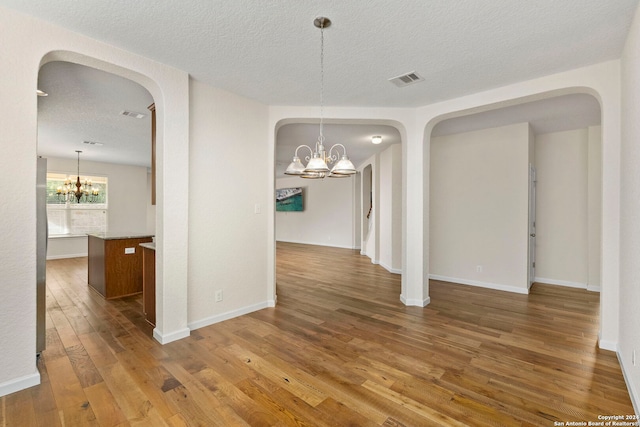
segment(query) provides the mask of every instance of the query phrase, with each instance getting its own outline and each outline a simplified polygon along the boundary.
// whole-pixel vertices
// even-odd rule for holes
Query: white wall
[[[536,249],[536,281],[545,283],[560,284],[587,289],[589,271],[588,240],[588,180],[589,150],[588,129],[582,129],[537,135],[535,142],[535,157],[537,170]]]
[[[639,219],[640,207],[640,122],[640,41],[640,8],[636,13],[623,53],[621,62],[622,90],[622,103],[621,188],[620,282],[620,304],[619,315],[620,339],[617,350],[632,398],[636,414],[640,414],[640,363],[632,364],[632,353],[636,352],[636,360],[640,360],[640,326],[640,223]]]
[[[380,153],[379,183],[380,191],[379,215],[378,219],[380,223],[379,231],[380,251],[379,264],[392,273],[401,273],[402,263],[402,148],[400,144],[395,144]]]
[[[354,177],[338,179],[330,178],[319,180],[304,179],[296,177],[276,179],[276,188],[302,187],[304,208],[303,212],[275,212],[276,226],[276,240],[280,241],[315,245],[330,246],[353,249],[359,248],[359,242],[353,242],[354,214]]]
[[[522,293],[528,293],[528,216],[529,126],[527,122],[513,125],[433,138],[431,144],[430,187],[430,278],[506,290]]]
[[[150,195],[147,178],[147,167],[120,165],[99,162],[81,161],[81,175],[91,175],[106,176],[108,180],[108,199],[107,222],[108,231],[118,233],[155,233],[155,229],[150,227],[148,223],[148,207],[150,203]],[[47,254],[47,259],[87,256],[87,237],[82,237],[49,238]],[[77,174],[77,160],[71,159],[48,157],[47,162],[48,171],[73,175]]]
[[[275,304],[266,293],[267,266],[266,261],[268,218],[266,212],[269,194],[273,192],[264,177],[273,172],[273,166],[263,160],[268,157],[266,140],[268,115],[266,106],[228,92],[214,88],[195,80],[190,81],[190,102],[189,235],[189,274],[188,305],[189,327],[194,329]],[[214,297],[217,290],[223,291],[223,302],[215,302]],[[239,164],[252,166],[240,171]]]

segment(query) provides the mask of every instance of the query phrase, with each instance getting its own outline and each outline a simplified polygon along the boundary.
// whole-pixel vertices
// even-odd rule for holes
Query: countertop
[[[107,232],[105,233],[92,233],[87,235],[91,236],[106,240],[132,239],[145,238],[151,238],[155,236],[148,233],[134,233],[122,232],[118,233],[112,232]]]
[[[149,249],[154,250],[156,249],[155,244],[155,242],[150,242],[146,243],[140,243],[139,246]]]

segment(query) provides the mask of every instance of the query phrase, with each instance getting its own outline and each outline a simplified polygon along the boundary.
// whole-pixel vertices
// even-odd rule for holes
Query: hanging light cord
[[[323,125],[324,89],[324,22],[321,22],[320,28],[321,32],[321,53],[320,57],[321,79],[320,110],[320,133],[319,137],[318,142],[323,145],[324,141],[323,129]]]

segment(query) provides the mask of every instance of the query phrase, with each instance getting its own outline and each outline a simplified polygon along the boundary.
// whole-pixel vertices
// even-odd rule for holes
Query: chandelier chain
[[[320,132],[319,141],[321,144],[324,142],[323,129],[323,122],[324,98],[324,23],[320,25],[321,34],[320,71],[321,88],[320,101]]]

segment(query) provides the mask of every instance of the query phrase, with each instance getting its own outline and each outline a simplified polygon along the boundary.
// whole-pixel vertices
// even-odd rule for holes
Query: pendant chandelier
[[[326,177],[339,178],[345,178],[356,173],[356,169],[348,157],[344,145],[340,144],[334,144],[327,152],[324,145],[325,139],[323,133],[324,77],[324,29],[330,26],[331,22],[327,17],[319,17],[314,20],[314,25],[321,30],[321,52],[320,57],[321,79],[320,110],[320,120],[319,135],[314,149],[307,145],[301,145],[297,147],[292,161],[286,169],[285,174],[299,176],[303,178],[314,179],[321,179]],[[310,155],[305,157],[305,161],[309,162],[305,166],[301,161],[297,151],[302,148],[309,149]],[[334,167],[330,171],[328,164],[335,163]],[[342,154],[340,157],[340,149],[342,149]]]
[[[84,185],[81,181],[79,171],[79,156],[82,151],[76,149],[77,157],[77,169],[78,175],[75,183],[72,187],[72,182],[70,178],[65,179],[64,186],[59,186],[56,191],[59,200],[65,202],[71,202],[75,199],[77,203],[86,202],[92,202],[96,201],[99,195],[99,189],[92,189],[92,184],[91,180],[84,179]]]

